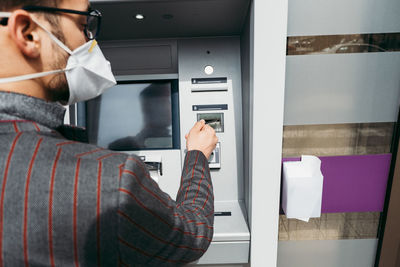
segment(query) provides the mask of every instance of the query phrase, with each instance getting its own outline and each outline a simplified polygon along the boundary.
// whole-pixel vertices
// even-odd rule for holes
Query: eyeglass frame
[[[95,39],[98,35],[100,31],[100,30],[102,15],[100,11],[96,9],[90,9],[87,11],[81,11],[69,9],[58,8],[54,7],[40,6],[25,6],[20,9],[26,10],[24,11],[51,12],[49,13],[55,12],[53,13],[59,12],[73,14],[83,15],[87,17],[87,22],[89,18],[90,17],[94,17],[98,20],[96,32],[94,36],[92,37],[88,35],[89,30],[88,29],[88,24],[85,25],[85,29],[84,32],[86,37],[90,40],[91,40]],[[2,18],[4,19],[0,19],[0,25],[7,25],[8,22],[8,18]]]

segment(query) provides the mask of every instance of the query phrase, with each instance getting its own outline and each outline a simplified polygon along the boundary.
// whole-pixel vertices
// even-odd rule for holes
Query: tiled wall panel
[[[381,53],[337,54],[287,56],[285,99],[284,124],[289,125],[322,124],[379,122],[394,122],[397,118],[400,90],[400,52],[387,52]]]

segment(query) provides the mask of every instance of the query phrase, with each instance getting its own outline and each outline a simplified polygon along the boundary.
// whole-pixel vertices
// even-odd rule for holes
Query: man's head
[[[59,69],[63,69],[66,65],[69,55],[56,44],[44,30],[35,21],[39,22],[43,26],[52,33],[71,50],[73,50],[85,43],[87,39],[84,33],[84,29],[86,24],[86,16],[76,14],[57,12],[27,11],[20,8],[27,6],[40,6],[53,7],[83,11],[88,11],[88,0],[19,0],[15,1],[5,0],[0,1],[0,10],[4,12],[13,12],[6,25],[0,25],[0,66],[0,78],[5,78]],[[67,82],[64,73],[47,76],[35,79],[12,83],[0,84],[0,90],[18,92],[52,101],[67,101],[69,95]]]

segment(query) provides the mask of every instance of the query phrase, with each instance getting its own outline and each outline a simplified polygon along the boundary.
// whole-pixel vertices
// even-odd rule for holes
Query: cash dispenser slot
[[[214,216],[230,216],[233,214],[229,211],[216,211],[215,213],[214,211]]]
[[[191,92],[213,92],[224,91],[228,91],[228,87],[227,78],[225,77],[223,78],[193,78],[191,82]]]
[[[143,162],[146,166],[148,170],[151,177],[152,177],[158,184],[160,176],[163,176],[163,172],[162,161],[161,156],[142,156],[144,155],[138,157],[143,161]]]
[[[158,172],[161,176],[163,175],[162,168],[162,162],[145,162],[146,167],[147,167],[150,172],[153,171],[154,171]]]

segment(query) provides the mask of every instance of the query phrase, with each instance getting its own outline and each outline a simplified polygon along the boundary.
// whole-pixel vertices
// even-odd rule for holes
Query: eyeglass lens
[[[85,32],[88,38],[91,40],[95,38],[96,38],[98,31],[99,22],[99,18],[94,16],[88,16],[87,21],[87,25],[85,31]]]

